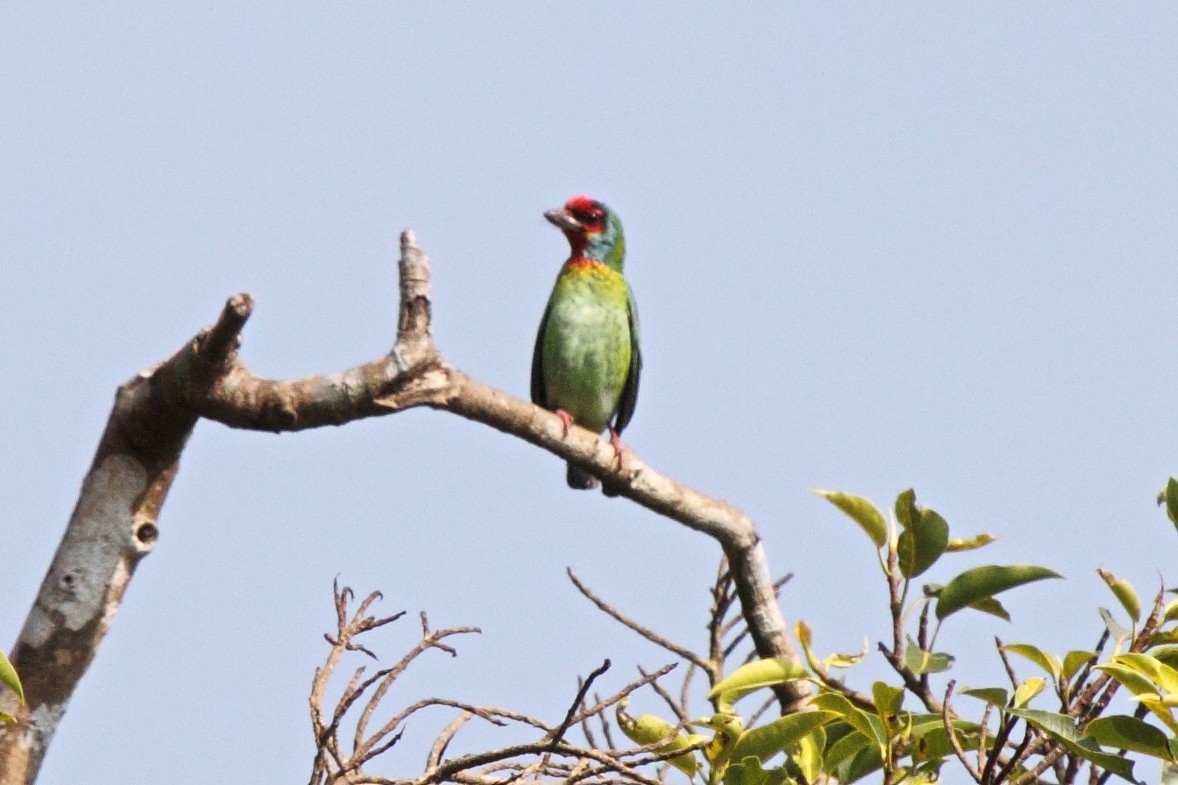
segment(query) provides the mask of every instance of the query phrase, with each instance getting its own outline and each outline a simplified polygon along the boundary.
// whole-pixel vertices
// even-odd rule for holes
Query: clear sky
[[[628,229],[628,274],[642,310],[646,367],[628,443],[646,462],[745,509],[759,524],[774,571],[796,573],[783,595],[785,617],[810,621],[820,651],[854,650],[887,634],[883,584],[865,536],[807,489],[824,486],[866,494],[882,506],[909,485],[963,537],[987,530],[1002,539],[981,554],[950,557],[927,576],[940,582],[976,563],[1040,562],[1068,576],[1007,595],[1013,625],[976,614],[956,616],[942,633],[965,681],[998,678],[990,637],[1039,642],[1058,651],[1091,646],[1101,629],[1095,606],[1115,604],[1094,571],[1103,565],[1151,595],[1175,558],[1176,535],[1152,497],[1178,465],[1178,336],[1172,315],[1178,296],[1178,8],[1172,5],[980,4],[742,4],[724,9],[670,3],[553,5],[215,3],[9,4],[0,14],[0,430],[5,580],[0,595],[0,646],[13,642],[70,513],[119,382],[165,357],[217,315],[227,295],[248,290],[258,299],[243,351],[255,372],[278,378],[342,369],[380,356],[394,340],[397,233],[411,226],[434,263],[435,339],[451,364],[525,398],[534,333],[566,244],[540,213],[583,191],[615,207]],[[428,610],[435,625],[481,625],[456,659],[430,657],[394,701],[429,692],[561,718],[579,675],[613,657],[603,693],[668,657],[624,633],[581,599],[563,575],[569,565],[607,597],[680,642],[699,645],[717,551],[711,542],[629,503],[566,489],[558,459],[489,429],[443,413],[420,411],[283,437],[199,424],[163,513],[158,549],[140,565],[113,629],[63,721],[43,773],[43,782],[300,782],[312,759],[305,698],[331,622],[330,581],[386,592],[385,610]],[[429,740],[449,716],[416,719],[384,773],[416,774]],[[417,640],[410,620],[376,643],[387,662]],[[857,683],[885,673],[875,656]]]

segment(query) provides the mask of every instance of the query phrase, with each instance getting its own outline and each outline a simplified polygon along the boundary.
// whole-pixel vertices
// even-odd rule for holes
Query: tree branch
[[[29,698],[16,723],[0,729],[0,785],[25,785],[32,782],[62,714],[109,627],[137,563],[155,546],[159,513],[178,468],[178,459],[198,419],[205,418],[234,428],[279,432],[335,425],[421,406],[449,411],[521,438],[606,479],[624,496],[656,513],[715,538],[727,557],[744,614],[758,655],[796,657],[789,641],[760,538],[752,521],[735,507],[679,483],[641,462],[630,450],[622,467],[615,467],[615,452],[595,434],[575,426],[566,434],[558,416],[489,386],[445,364],[431,341],[430,263],[408,230],[401,235],[399,318],[397,340],[387,356],[342,372],[279,382],[252,374],[238,356],[240,334],[254,307],[248,293],[230,298],[215,325],[200,332],[170,358],[121,385],[73,515],[12,653]],[[808,698],[807,688],[798,683],[779,690],[783,711],[798,710]]]

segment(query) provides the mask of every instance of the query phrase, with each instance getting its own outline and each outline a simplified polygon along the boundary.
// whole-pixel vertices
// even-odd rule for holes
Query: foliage
[[[19,701],[24,703],[24,692],[16,670],[4,652],[0,650],[0,684],[15,692]],[[5,711],[0,711],[0,723],[15,722],[15,717]]]
[[[938,781],[943,767],[962,767],[976,783],[1037,783],[1047,772],[1058,782],[1104,782],[1111,776],[1136,783],[1132,754],[1160,759],[1168,772],[1178,759],[1178,599],[1164,605],[1160,590],[1143,621],[1139,595],[1126,579],[1098,570],[1129,622],[1125,628],[1107,608],[1100,611],[1107,625],[1093,651],[1070,651],[1059,657],[1030,643],[995,644],[1011,685],[976,687],[954,695],[955,679],[934,692],[932,677],[952,670],[955,657],[935,648],[938,631],[960,613],[971,610],[1011,619],[996,595],[1039,580],[1062,577],[1048,568],[1027,564],[974,566],[951,576],[944,584],[924,583],[915,599],[913,581],[941,563],[944,554],[974,551],[995,541],[989,533],[956,540],[943,516],[916,503],[915,493],[910,489],[898,495],[890,520],[868,499],[837,491],[816,491],[857,523],[877,551],[892,620],[893,640],[878,647],[896,674],[895,682],[876,681],[867,692],[857,691],[832,672],[855,666],[865,654],[816,655],[809,625],[799,621],[795,629],[805,666],[783,658],[755,660],[739,667],[715,683],[708,697],[715,709],[713,716],[676,725],[648,714],[621,728],[637,743],[665,742],[665,749],[699,748],[675,760],[675,767],[706,785],[798,785],[828,782],[851,783],[871,775],[873,781],[909,785]],[[809,681],[817,691],[811,710],[755,725],[735,704],[785,682]],[[1106,714],[1113,695],[1123,686],[1137,706],[1133,715]],[[1178,521],[1178,482],[1172,480],[1159,497],[1172,520]],[[1038,673],[1019,681],[1014,662],[1031,665]]]

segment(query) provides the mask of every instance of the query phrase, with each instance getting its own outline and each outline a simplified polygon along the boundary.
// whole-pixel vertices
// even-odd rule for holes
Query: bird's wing
[[[549,301],[539,326],[533,354],[531,377],[531,399],[533,403],[545,408],[550,408],[546,401],[543,373],[543,346],[549,314],[551,310],[551,301]]]
[[[631,289],[627,283],[627,302],[631,352],[630,364],[615,418],[615,430],[620,434],[630,421],[636,408],[642,364],[640,345],[640,335],[639,318],[635,298]]]

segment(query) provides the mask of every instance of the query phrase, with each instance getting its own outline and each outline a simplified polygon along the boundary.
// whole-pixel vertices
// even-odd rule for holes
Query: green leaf
[[[826,745],[826,734],[824,729],[820,727],[801,739],[788,752],[790,763],[799,769],[805,782],[817,782],[822,772],[822,753]]]
[[[1166,487],[1158,494],[1158,505],[1164,504],[1166,508],[1167,514],[1174,525],[1178,528],[1178,479],[1171,477],[1167,482]]]
[[[744,721],[739,715],[723,712],[719,712],[708,718],[699,719],[690,721],[689,725],[709,728],[715,732],[711,741],[704,749],[705,757],[713,764],[713,769],[721,770],[730,762],[731,751],[744,730]]]
[[[1000,618],[1007,622],[1011,621],[1010,615],[999,601],[992,597],[986,597],[969,604],[969,608],[983,612]]]
[[[634,718],[624,711],[624,702],[619,702],[616,711],[616,718],[619,726],[625,735],[632,741],[640,745],[650,744],[666,739],[675,733],[675,726],[662,718],[649,714],[644,714]]]
[[[1135,782],[1132,777],[1133,763],[1125,758],[1101,751],[1092,739],[1080,737],[1073,718],[1057,713],[1030,709],[1006,708],[1006,713],[1020,717],[1066,747],[1070,751],[1130,782]]]
[[[778,685],[807,676],[804,666],[784,657],[777,657],[754,661],[738,668],[714,686],[708,696],[708,700],[718,700],[722,710],[726,706],[730,706],[746,695],[757,690]]]
[[[834,772],[836,781],[842,785],[849,785],[859,779],[881,768],[883,762],[878,749],[871,745],[867,745],[848,760],[843,762]]]
[[[4,711],[0,711],[0,723],[12,723],[16,722],[16,718],[12,715]]]
[[[932,785],[940,781],[939,771],[939,767],[930,769],[915,771],[898,782],[897,785]]]
[[[1034,565],[1022,565],[1000,566],[989,565],[971,569],[957,576],[944,586],[938,598],[935,611],[938,619],[942,620],[953,613],[966,607],[977,601],[1018,586],[1042,579],[1063,577],[1054,571]]]
[[[910,489],[898,495],[895,506],[897,518],[905,529],[898,538],[897,551],[901,574],[907,578],[917,577],[935,563],[945,551],[948,544],[949,527],[946,521],[935,511],[916,504],[914,492]]]
[[[1003,651],[1020,655],[1034,663],[1051,675],[1054,680],[1059,680],[1063,667],[1057,655],[1047,653],[1030,644],[1009,644],[1001,647]]]
[[[982,533],[968,539],[950,539],[947,544],[946,552],[963,552],[978,549],[996,541],[996,537],[990,534]]]
[[[837,693],[829,692],[816,696],[813,701],[816,707],[836,714],[857,731],[865,736],[875,744],[881,757],[886,754],[887,733],[879,717],[868,713],[856,707],[844,696]]]
[[[1162,617],[1162,623],[1178,619],[1178,599],[1173,599],[1165,605]],[[1173,591],[1172,589],[1168,591]]]
[[[732,760],[742,760],[752,755],[763,762],[786,749],[790,745],[798,742],[817,728],[840,717],[836,712],[820,710],[796,713],[779,718],[771,722],[744,732],[735,743],[732,753]]]
[[[617,724],[628,738],[637,744],[646,745],[667,739],[667,743],[657,748],[657,752],[668,752],[686,748],[706,739],[702,736],[677,734],[676,726],[657,716],[649,714],[640,715],[636,719],[624,711],[629,699],[624,699],[617,704],[615,712]],[[693,751],[667,759],[669,763],[691,777],[699,770],[699,761]]]
[[[850,760],[864,749],[876,749],[870,740],[861,733],[852,729],[827,747],[824,758],[824,768],[828,771],[834,771],[845,762]],[[831,731],[833,736],[834,729],[832,726]],[[851,727],[847,725],[843,727]]]
[[[1020,708],[1024,707],[1030,700],[1045,689],[1045,680],[1041,677],[1035,676],[1027,679],[1016,689],[1013,700],[1013,705]]]
[[[785,785],[788,781],[787,775],[781,768],[763,769],[760,762],[755,758],[751,757],[728,766],[723,779],[725,785]]]
[[[1150,647],[1149,652],[1151,655],[1163,663],[1173,668],[1178,668],[1178,644],[1162,644]]]
[[[933,653],[922,650],[912,638],[908,636],[904,654],[904,661],[908,668],[918,675],[928,673],[937,673],[949,670],[955,662],[955,658],[951,655],[946,653]]]
[[[905,690],[901,688],[892,686],[880,681],[875,681],[872,686],[873,698],[877,712],[885,724],[899,713],[902,707],[905,694]]]
[[[1150,680],[1135,670],[1126,666],[1113,663],[1109,663],[1094,666],[1095,670],[1103,671],[1129,690],[1135,695],[1152,694],[1156,693],[1156,688]]]
[[[913,761],[937,761],[953,752],[941,715],[923,713],[909,715],[905,718],[910,724],[909,730],[912,741]],[[959,719],[952,719],[952,725],[960,742],[968,747],[974,744],[980,729],[980,725]]]
[[[694,776],[700,769],[699,759],[695,756],[695,750],[667,759],[669,763],[690,777]],[[694,734],[687,735],[679,734],[655,751],[662,753],[685,749],[706,740],[705,736]]]
[[[1065,681],[1069,681],[1089,662],[1096,659],[1097,655],[1093,652],[1080,650],[1071,650],[1065,656],[1063,662],[1062,677]]]
[[[1163,731],[1135,717],[1123,715],[1109,715],[1092,720],[1085,729],[1085,735],[1093,739],[1102,746],[1132,751],[1154,756],[1163,760],[1171,760],[1171,755],[1166,735]]]
[[[1160,688],[1158,692],[1164,695],[1178,693],[1178,671],[1150,655],[1142,653],[1129,653],[1112,657],[1112,663],[1130,668],[1146,677]]]
[[[23,704],[25,700],[23,689],[17,673],[13,665],[3,651],[0,651],[0,684],[4,684],[17,694],[19,702]]]
[[[977,698],[997,707],[1001,708],[1006,707],[1009,703],[1009,696],[1006,690],[1002,688],[995,687],[991,688],[978,688],[961,690],[961,694]]]
[[[898,494],[894,504],[894,511],[896,519],[904,529],[910,528],[916,516],[916,512],[917,508],[915,500],[916,497],[914,489],[910,488]]]
[[[869,536],[877,548],[883,547],[887,540],[887,528],[882,513],[867,499],[857,496],[837,491],[830,491],[813,488],[813,492],[825,498],[854,520]]]
[[[1140,602],[1137,592],[1127,580],[1117,578],[1110,572],[1102,568],[1098,568],[1097,572],[1112,591],[1133,622],[1137,623],[1140,619]]]
[[[1153,693],[1133,696],[1132,700],[1136,700],[1150,711],[1174,733],[1178,734],[1178,721],[1174,717],[1172,704],[1168,705],[1166,701]],[[1173,749],[1174,743],[1172,739],[1171,748]]]

